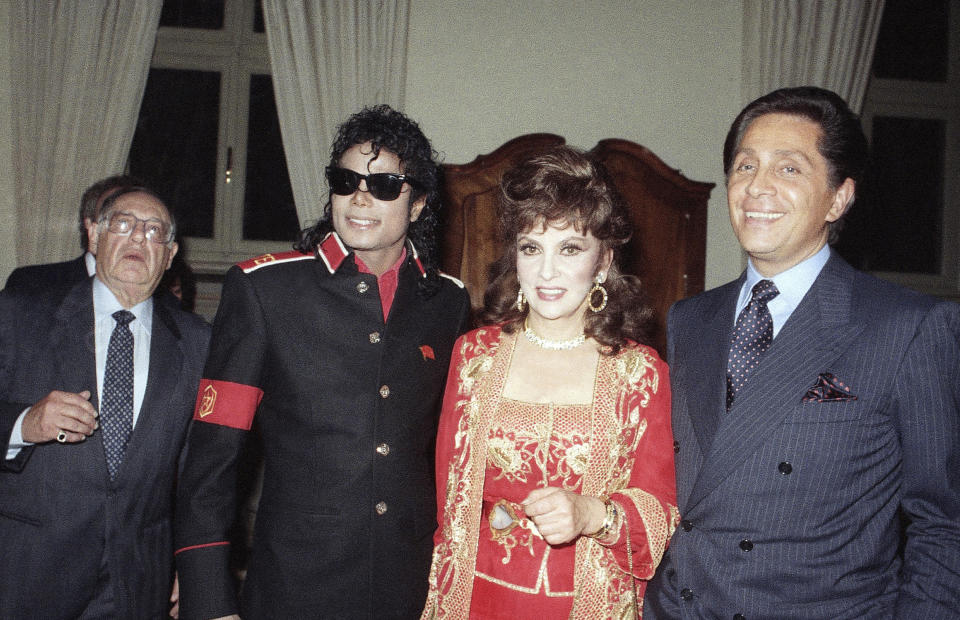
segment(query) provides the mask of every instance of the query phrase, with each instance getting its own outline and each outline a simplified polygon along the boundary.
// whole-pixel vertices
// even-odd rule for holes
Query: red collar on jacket
[[[351,252],[343,243],[339,236],[336,232],[331,232],[317,245],[317,253],[331,274],[335,273],[339,268],[342,263]],[[406,243],[406,247],[422,276],[426,276],[425,270],[411,241],[407,238]],[[359,269],[360,262],[357,262]]]
[[[378,288],[384,320],[388,317],[399,283],[399,271],[407,257],[408,250],[421,274],[425,278],[425,272],[414,247],[408,239],[399,258],[387,271],[377,277]],[[332,275],[337,270],[350,253],[336,232],[330,232],[318,246],[318,254]],[[368,274],[372,273],[358,255],[354,254],[354,259],[359,272]]]

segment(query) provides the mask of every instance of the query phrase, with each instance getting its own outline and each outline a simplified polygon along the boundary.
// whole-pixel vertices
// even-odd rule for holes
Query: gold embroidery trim
[[[475,572],[475,576],[495,584],[509,589],[515,591],[527,594],[539,594],[542,589],[546,597],[572,597],[575,591],[563,592],[554,592],[550,589],[550,585],[547,570],[548,559],[551,550],[549,546],[546,549],[539,568],[536,582],[534,587],[527,587],[514,584],[478,571]]]

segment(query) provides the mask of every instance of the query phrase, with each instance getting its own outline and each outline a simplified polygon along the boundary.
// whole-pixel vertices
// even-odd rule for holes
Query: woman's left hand
[[[557,545],[572,541],[580,535],[595,532],[601,528],[606,515],[606,509],[603,501],[596,497],[585,496],[556,487],[534,489],[522,502],[525,513],[533,521],[543,538],[551,545]]]

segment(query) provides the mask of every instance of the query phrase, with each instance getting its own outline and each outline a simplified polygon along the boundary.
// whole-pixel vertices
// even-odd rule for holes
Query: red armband
[[[200,381],[195,408],[194,420],[231,427],[242,430],[250,430],[255,412],[263,397],[263,391],[256,387],[232,382],[213,380],[204,378]]]

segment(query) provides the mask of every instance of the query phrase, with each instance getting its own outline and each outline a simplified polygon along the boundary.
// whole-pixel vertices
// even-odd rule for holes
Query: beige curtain
[[[744,0],[744,30],[742,95],[745,103],[778,88],[805,85],[815,85],[835,91],[844,98],[855,113],[861,112],[885,0]]]
[[[308,226],[320,218],[325,200],[324,168],[327,164],[337,124],[364,106],[385,103],[402,109],[405,97],[409,0],[264,0],[263,7],[278,113],[291,182],[301,226]]]
[[[15,187],[12,162],[13,144],[13,113],[10,96],[12,73],[10,46],[7,24],[12,21],[10,17],[13,11],[13,3],[0,1],[0,77],[0,170],[5,171],[0,176],[0,277],[5,279],[7,274],[17,266],[16,247],[16,210]]]
[[[61,260],[77,256],[80,250],[77,218],[82,190],[97,179],[122,171],[131,144],[158,25],[162,0],[64,0],[13,3],[3,27],[9,40],[8,57],[3,59],[10,72],[12,140],[11,158],[17,219],[17,262],[23,264]]]

